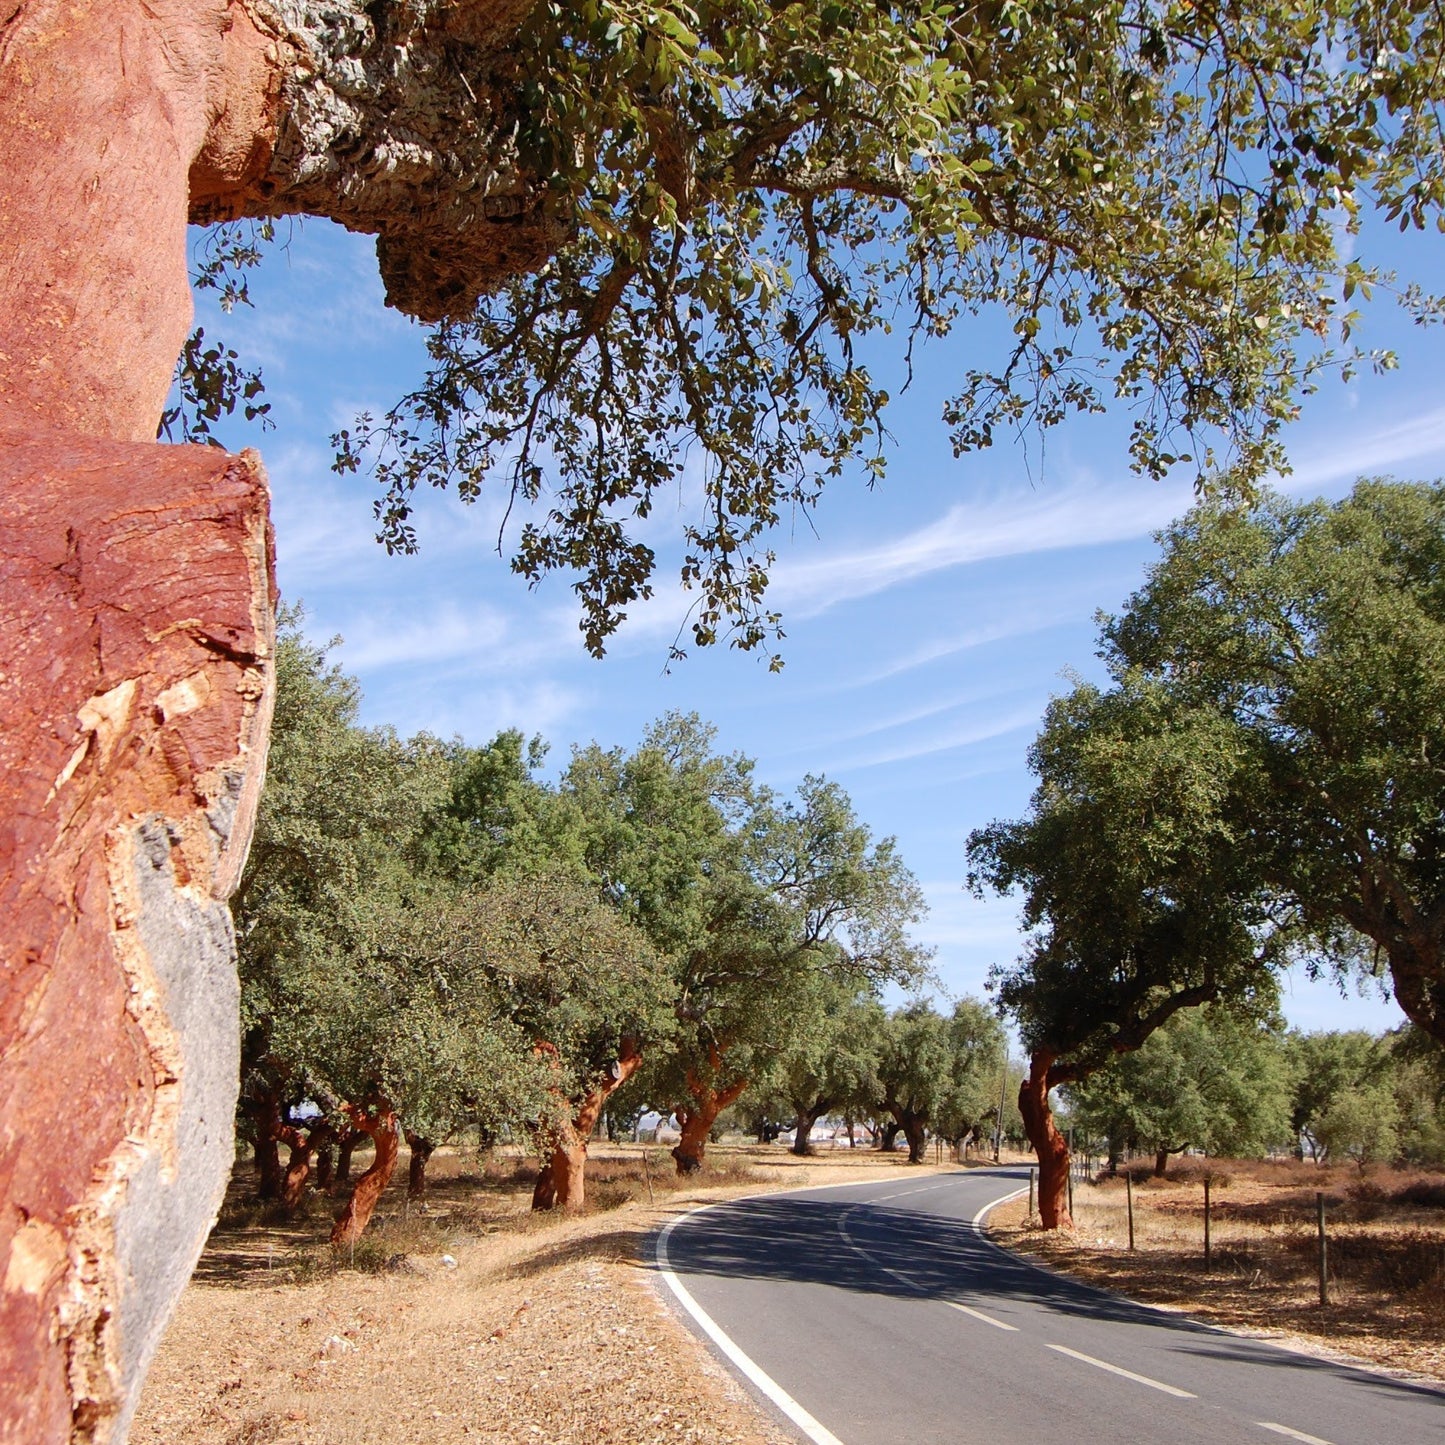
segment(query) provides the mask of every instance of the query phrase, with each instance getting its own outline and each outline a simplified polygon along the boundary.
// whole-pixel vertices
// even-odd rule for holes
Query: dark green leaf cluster
[[[1272,495],[1247,514],[1216,504],[1202,505],[1162,536],[1164,555],[1121,616],[1104,620],[1103,653],[1115,681],[1107,691],[1082,686],[1052,705],[1030,761],[1040,781],[1029,817],[978,831],[970,839],[973,886],[1021,891],[1032,940],[1024,959],[995,973],[1000,1001],[1018,1015],[1029,1047],[1058,1059],[1056,1083],[1085,1075],[1111,1053],[1134,1049],[1181,1006],[1263,993],[1269,969],[1299,955],[1318,967],[1388,969],[1396,1000],[1419,1028],[1445,1038],[1445,793],[1439,759],[1445,754],[1445,486],[1361,482],[1346,501],[1297,503]]]

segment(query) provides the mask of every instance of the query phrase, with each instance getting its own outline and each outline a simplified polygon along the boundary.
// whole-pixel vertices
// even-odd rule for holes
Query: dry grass
[[[595,1146],[589,1170],[590,1210],[581,1216],[533,1215],[528,1207],[536,1164],[516,1157],[485,1161],[440,1151],[432,1158],[426,1207],[406,1204],[402,1169],[353,1258],[333,1256],[325,1242],[334,1202],[317,1197],[304,1217],[284,1221],[246,1201],[250,1171],[242,1172],[156,1359],[131,1436],[134,1445],[444,1445],[454,1442],[555,1442],[560,1445],[688,1441],[717,1445],[780,1445],[792,1438],[765,1418],[649,1288],[644,1245],[659,1222],[697,1203],[765,1189],[908,1172],[899,1160],[861,1151],[797,1160],[780,1148],[709,1149],[707,1175],[679,1181],[664,1150]]]
[[[1445,1378],[1445,1177],[1379,1169],[1362,1177],[1354,1167],[1330,1168],[1289,1160],[1261,1162],[1211,1161],[1211,1267],[1206,1272],[1203,1253],[1203,1161],[1186,1161],[1160,1181],[1135,1173],[1135,1252],[1128,1252],[1125,1179],[1101,1177],[1096,1184],[1075,1184],[1074,1235],[1045,1235],[1026,1214],[1026,1200],[1004,1206],[991,1216],[990,1229],[1000,1242],[1040,1256],[1062,1269],[1120,1292],[1236,1328],[1348,1354],[1379,1365]],[[1316,1191],[1326,1196],[1330,1304],[1318,1304]]]

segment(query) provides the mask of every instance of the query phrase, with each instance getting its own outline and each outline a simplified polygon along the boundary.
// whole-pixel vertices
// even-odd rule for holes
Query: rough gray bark
[[[498,277],[536,268],[557,245],[560,233],[541,213],[542,190],[519,167],[515,138],[522,112],[510,76],[509,43],[534,0],[408,0],[404,3],[364,4],[359,0],[245,0],[257,27],[277,37],[291,54],[280,76],[279,120],[268,165],[246,188],[192,200],[192,220],[301,214],[330,217],[352,230],[378,234],[378,257],[389,304],[426,322],[467,312]]]

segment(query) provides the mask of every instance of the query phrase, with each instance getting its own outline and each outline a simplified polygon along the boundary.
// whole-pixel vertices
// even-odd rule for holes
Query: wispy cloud
[[[938,733],[917,740],[842,757],[829,763],[826,769],[829,773],[840,774],[870,769],[956,751],[998,738],[1021,729],[1037,727],[1041,709],[1036,702],[1004,714]]]
[[[1091,484],[1042,489],[1025,495],[1011,493],[956,505],[937,520],[876,547],[843,552],[808,562],[785,562],[776,569],[770,596],[791,614],[808,618],[844,602],[859,599],[943,570],[1010,557],[1111,543],[1150,534],[1189,504],[1190,496],[1178,487],[1164,485],[1109,489]]]
[[[1347,435],[1311,449],[1300,458],[1291,473],[1277,481],[1276,486],[1291,493],[1313,492],[1339,482],[1352,482],[1356,477],[1384,474],[1403,464],[1434,456],[1438,465],[1445,463],[1445,407],[1440,407],[1409,419],[1369,430],[1359,427]]]

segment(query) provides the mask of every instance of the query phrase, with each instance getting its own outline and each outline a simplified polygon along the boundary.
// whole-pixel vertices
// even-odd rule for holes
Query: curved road
[[[929,1442],[981,1442],[985,1445],[1073,1445],[1092,1437],[1108,1445],[1267,1445],[1287,1439],[1317,1445],[1445,1445],[1445,1392],[1308,1357],[1189,1322],[1054,1276],[988,1243],[972,1222],[986,1205],[1017,1188],[1023,1171],[989,1170],[769,1195],[701,1209],[676,1221],[658,1238],[657,1257],[665,1278],[704,1313],[745,1375],[751,1362],[804,1437],[824,1445],[925,1445]]]

